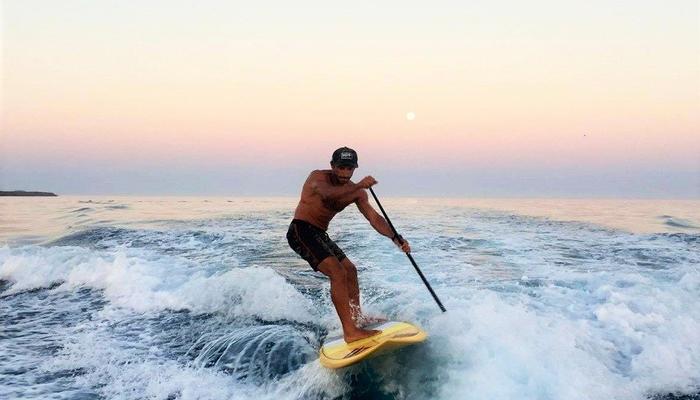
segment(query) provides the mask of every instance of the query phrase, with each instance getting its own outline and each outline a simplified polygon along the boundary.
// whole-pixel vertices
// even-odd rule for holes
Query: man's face
[[[355,168],[351,166],[341,165],[335,165],[331,164],[333,174],[340,184],[344,184],[348,183],[352,176]]]

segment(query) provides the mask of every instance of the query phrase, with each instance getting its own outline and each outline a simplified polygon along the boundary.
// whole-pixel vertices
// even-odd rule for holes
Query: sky
[[[379,181],[377,192],[399,196],[700,198],[700,1],[501,1],[463,2],[359,1],[338,3],[325,1],[64,1],[6,0],[2,2],[0,190],[45,190],[65,194],[232,195],[297,195],[309,171],[327,167],[334,148],[348,145],[360,153],[356,179],[370,174]]]

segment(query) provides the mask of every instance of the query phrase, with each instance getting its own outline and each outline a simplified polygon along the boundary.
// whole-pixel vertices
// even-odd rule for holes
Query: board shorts
[[[287,234],[287,239],[291,248],[305,260],[310,264],[314,271],[318,271],[318,265],[325,259],[330,256],[335,256],[340,262],[347,257],[344,253],[330,238],[325,231],[305,221],[297,219],[293,219],[289,227]]]

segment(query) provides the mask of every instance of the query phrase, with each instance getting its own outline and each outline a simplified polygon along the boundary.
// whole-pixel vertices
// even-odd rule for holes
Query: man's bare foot
[[[346,343],[348,343],[363,339],[377,334],[381,332],[380,330],[368,330],[359,328],[352,333],[344,334],[344,339]]]
[[[359,318],[359,322],[358,325],[362,327],[365,327],[373,324],[386,322],[387,320],[386,318],[379,316],[375,316],[363,315]]]

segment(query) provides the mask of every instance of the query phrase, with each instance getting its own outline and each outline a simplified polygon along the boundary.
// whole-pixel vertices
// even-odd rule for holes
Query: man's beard
[[[338,182],[339,183],[344,184],[350,181],[350,177],[341,177],[336,175],[336,179]]]

